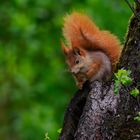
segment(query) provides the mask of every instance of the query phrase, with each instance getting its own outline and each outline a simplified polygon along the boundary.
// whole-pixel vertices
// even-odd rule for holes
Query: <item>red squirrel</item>
[[[119,60],[122,48],[120,44],[120,42],[116,36],[107,31],[101,30],[99,28],[89,17],[83,14],[77,12],[73,12],[72,14],[66,16],[64,19],[63,35],[65,39],[66,43],[66,45],[61,41],[62,50],[64,54],[71,73],[74,75],[76,82],[77,86],[81,89],[85,81],[89,80],[90,81],[98,80],[102,80],[112,75],[116,65]]]

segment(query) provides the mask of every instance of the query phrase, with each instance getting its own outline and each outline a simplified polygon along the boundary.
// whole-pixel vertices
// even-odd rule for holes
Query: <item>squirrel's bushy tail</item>
[[[101,31],[89,17],[83,14],[75,12],[71,13],[73,14],[67,15],[64,19],[64,21],[63,34],[69,47],[79,47],[90,50],[101,50],[106,53],[109,57],[111,61],[113,68],[119,59],[121,51],[121,48],[120,43],[116,36],[107,31]]]
[[[72,13],[72,14],[65,16],[64,21],[63,33],[64,37],[65,38],[67,43],[71,45],[78,46],[78,47],[80,46],[87,45],[87,43],[84,37],[87,34],[88,37],[88,34],[92,35],[92,36],[96,34],[99,30],[97,26],[91,21],[89,17],[83,14],[75,12]]]

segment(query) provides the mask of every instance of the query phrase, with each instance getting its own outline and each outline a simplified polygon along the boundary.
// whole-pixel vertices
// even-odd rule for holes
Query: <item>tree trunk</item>
[[[120,90],[118,95],[114,95],[114,85],[113,80],[109,81],[100,82],[95,80],[93,83],[85,83],[84,87],[75,94],[68,107],[65,116],[62,131],[60,135],[59,140],[140,140],[140,123],[134,121],[134,118],[140,110],[140,96],[135,98],[130,95],[130,90],[136,87],[140,90],[140,21],[137,16],[133,16],[130,21],[129,30],[127,34],[126,40],[118,68],[118,69],[122,68],[131,70],[131,76],[134,82],[129,86],[122,86]],[[137,1],[135,10],[138,15],[140,12],[140,5]]]

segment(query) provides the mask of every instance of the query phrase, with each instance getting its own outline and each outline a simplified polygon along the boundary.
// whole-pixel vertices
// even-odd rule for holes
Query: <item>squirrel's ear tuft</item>
[[[61,39],[61,47],[64,54],[67,55],[69,51],[69,48],[67,47],[65,47],[65,45]]]
[[[76,47],[73,47],[73,52],[74,50],[75,55],[80,55],[80,48]]]
[[[85,53],[83,49],[78,47],[73,47],[74,53],[77,55],[85,56]]]

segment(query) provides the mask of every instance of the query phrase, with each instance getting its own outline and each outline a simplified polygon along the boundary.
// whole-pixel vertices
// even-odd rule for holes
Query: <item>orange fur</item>
[[[107,31],[103,31],[99,29],[91,19],[87,16],[83,14],[75,12],[74,11],[71,15],[67,15],[64,19],[63,35],[66,40],[67,46],[61,41],[62,48],[64,55],[65,53],[67,63],[76,80],[76,83],[79,88],[82,88],[84,82],[87,80],[93,81],[94,80],[102,80],[107,77],[111,75],[113,70],[115,70],[116,63],[117,63],[120,57],[121,51],[121,46],[119,41],[116,36]]]
[[[71,15],[67,15],[64,19],[64,21],[63,34],[66,40],[69,47],[77,47],[82,48],[88,50],[101,50],[107,54],[111,62],[113,70],[114,68],[115,70],[115,66],[119,59],[121,52],[121,46],[119,41],[116,36],[107,31],[101,31],[89,17],[83,14],[75,12],[74,11]]]

